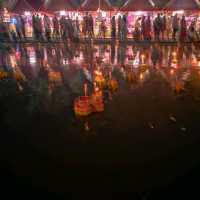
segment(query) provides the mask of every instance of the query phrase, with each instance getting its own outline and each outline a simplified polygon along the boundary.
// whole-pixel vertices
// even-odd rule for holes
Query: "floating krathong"
[[[76,115],[79,116],[87,116],[93,113],[98,112],[102,112],[104,111],[104,107],[103,96],[102,92],[96,85],[96,83],[95,82],[94,90],[93,94],[90,96],[87,95],[87,84],[84,84],[84,96],[81,96],[75,99],[74,104],[74,110]]]

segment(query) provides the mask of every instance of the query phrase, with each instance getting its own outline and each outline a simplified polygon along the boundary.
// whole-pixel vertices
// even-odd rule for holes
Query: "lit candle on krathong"
[[[88,92],[88,87],[86,83],[84,85],[84,96],[87,96]]]

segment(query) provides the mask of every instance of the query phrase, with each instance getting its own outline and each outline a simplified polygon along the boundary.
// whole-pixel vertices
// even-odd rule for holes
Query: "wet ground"
[[[134,199],[165,199],[185,197],[189,198],[193,195],[199,195],[198,191],[200,139],[199,135],[200,101],[200,87],[199,48],[191,45],[183,47],[171,46],[152,46],[88,45],[35,45],[27,44],[6,47],[1,53],[1,70],[10,74],[0,81],[1,132],[0,143],[2,161],[1,166],[1,175],[2,189],[8,197],[19,196],[30,199],[40,197],[44,198],[63,199],[76,198],[113,199],[119,196],[125,200],[130,196]],[[104,95],[105,111],[86,117],[76,117],[73,110],[73,102],[75,98],[83,94],[83,84],[87,82],[90,93],[93,85],[85,72],[85,69],[91,77],[95,68],[102,71],[104,75],[109,74],[118,81],[118,90],[114,92],[104,89]],[[159,59],[155,68],[152,63],[152,48],[156,48],[159,53]],[[13,72],[20,74],[21,78],[15,79],[11,76]],[[130,74],[134,76],[134,80],[127,79]]]

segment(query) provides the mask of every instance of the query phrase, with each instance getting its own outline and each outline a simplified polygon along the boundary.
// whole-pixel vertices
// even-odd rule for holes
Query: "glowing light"
[[[172,56],[175,56],[173,57],[177,56],[177,54],[174,50],[174,52],[172,52]]]
[[[31,56],[29,60],[30,60],[30,64],[35,64],[36,62],[36,58],[32,56]]]
[[[122,15],[121,14],[120,12],[119,12],[116,14],[117,18]]]
[[[26,16],[31,16],[31,12],[27,11],[25,11],[24,14]]]
[[[181,15],[184,14],[184,10],[177,10],[179,11],[175,11],[174,10],[173,15],[177,14]]]
[[[178,67],[177,63],[173,63],[172,62],[171,67],[176,68]]]
[[[174,69],[171,69],[170,72],[171,75],[174,75]]]
[[[102,11],[102,17],[105,18],[106,16],[106,12]]]
[[[101,71],[95,70],[94,73],[96,76],[102,76],[102,72]]]
[[[36,59],[36,54],[34,50],[35,49],[30,49],[29,58],[30,64],[32,65],[36,64],[37,60]]]
[[[66,16],[66,11],[60,11],[60,15],[62,16]]]
[[[134,15],[139,16],[144,15],[144,12],[142,11],[136,11],[134,14]]]
[[[63,65],[68,65],[69,63],[70,62],[66,59],[63,59]]]
[[[17,64],[15,56],[11,55],[10,56],[10,63],[12,68],[14,68],[18,65]]]
[[[17,24],[17,22],[16,18],[12,18],[11,21],[12,24]]]
[[[178,53],[174,51],[173,53],[172,51],[172,60],[171,67],[176,68],[178,67],[177,54]]]
[[[142,64],[144,64],[145,55],[143,54],[142,53],[141,58]]]
[[[144,76],[142,72],[139,77],[140,77],[140,80],[143,80],[144,78]]]

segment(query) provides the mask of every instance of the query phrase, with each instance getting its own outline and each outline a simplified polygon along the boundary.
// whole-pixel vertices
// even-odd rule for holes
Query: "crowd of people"
[[[183,42],[188,41],[196,41],[200,40],[200,25],[198,22],[198,18],[192,17],[189,22],[184,15],[180,16],[177,15],[161,14],[160,13],[155,16],[151,15],[134,17],[134,19],[131,23],[127,15],[114,15],[108,20],[102,17],[95,17],[88,13],[81,17],[77,17],[72,19],[69,15],[60,17],[56,16],[40,15],[36,13],[32,15],[31,23],[32,33],[32,37],[36,40],[43,40],[52,41],[60,39],[77,41],[81,38],[93,38],[95,37],[104,39],[109,37],[113,39],[118,39],[124,42],[127,38],[131,38],[136,41],[142,40],[147,41],[153,40],[158,41],[171,40],[175,40]],[[1,15],[0,22],[0,29],[1,39],[20,40],[26,40],[27,38],[26,30],[27,26],[25,16],[15,15],[9,20],[5,20],[3,15]]]
[[[187,22],[186,18],[184,15],[180,18],[176,13],[174,16],[158,14],[153,20],[150,16],[145,17],[145,16],[140,17],[136,20],[134,29],[133,34],[133,38],[136,40],[151,40],[153,39],[157,41],[164,40],[177,40],[182,42],[189,41],[198,41],[200,38],[200,26],[198,22],[197,18],[193,18],[190,22]]]

